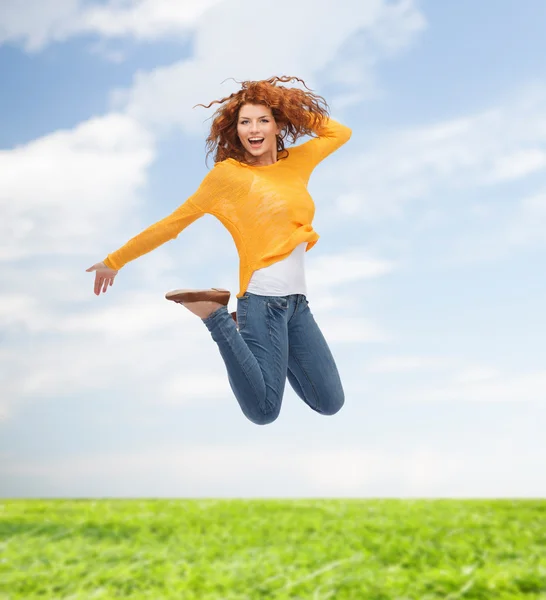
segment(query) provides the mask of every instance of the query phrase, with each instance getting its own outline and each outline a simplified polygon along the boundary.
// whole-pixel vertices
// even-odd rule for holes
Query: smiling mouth
[[[255,139],[257,140],[252,139],[251,141],[249,138],[249,142],[251,146],[255,148],[260,147],[264,140],[264,138]]]

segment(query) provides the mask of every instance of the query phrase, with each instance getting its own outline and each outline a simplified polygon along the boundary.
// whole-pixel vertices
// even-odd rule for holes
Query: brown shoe
[[[227,306],[231,295],[230,291],[223,289],[214,288],[210,289],[204,290],[179,289],[168,292],[165,296],[165,299],[179,303],[188,303],[204,301],[212,301]]]
[[[236,311],[234,312],[232,312],[231,315],[236,325],[238,325],[236,315]]]

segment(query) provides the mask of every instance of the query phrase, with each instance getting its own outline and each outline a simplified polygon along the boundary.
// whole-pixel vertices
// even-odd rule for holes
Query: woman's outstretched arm
[[[152,225],[134,237],[116,251],[110,254],[102,261],[87,269],[88,272],[95,272],[95,279],[94,292],[98,295],[107,291],[108,287],[113,286],[114,279],[120,269],[129,262],[153,250],[168,241],[174,239],[187,227],[206,213],[204,208],[212,199],[218,187],[219,171],[213,168],[205,177],[198,190],[170,215]]]
[[[148,253],[166,242],[174,239],[187,227],[206,213],[203,210],[193,203],[190,198],[173,212],[168,216],[152,225],[134,237],[116,251],[108,255],[104,262],[107,267],[118,270],[131,261],[143,255]]]

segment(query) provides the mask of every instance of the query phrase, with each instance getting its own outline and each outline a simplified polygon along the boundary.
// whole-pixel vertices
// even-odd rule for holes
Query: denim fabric
[[[344,393],[336,364],[326,341],[313,317],[305,295],[299,294],[284,296],[263,296],[247,293],[237,300],[237,326],[226,307],[222,307],[203,320],[218,348],[226,366],[230,385],[245,416],[253,423],[263,425],[273,422],[279,415],[287,377],[297,395],[315,411],[325,415],[332,415],[338,412],[344,404]]]

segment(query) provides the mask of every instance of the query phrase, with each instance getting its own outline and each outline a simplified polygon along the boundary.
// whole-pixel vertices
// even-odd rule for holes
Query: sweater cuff
[[[122,267],[116,265],[111,259],[109,256],[103,260],[103,262],[108,268],[116,270],[118,270]]]

